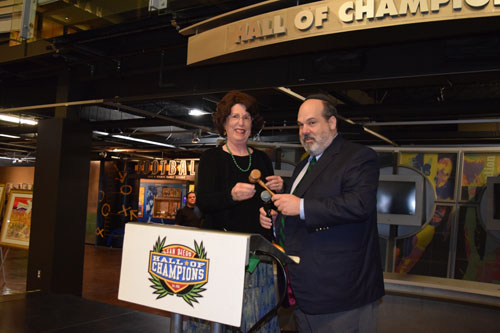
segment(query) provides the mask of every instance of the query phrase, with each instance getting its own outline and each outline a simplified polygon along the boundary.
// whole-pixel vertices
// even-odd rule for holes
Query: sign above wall
[[[195,181],[195,163],[200,159],[184,159],[158,160],[154,160],[140,160],[135,167],[136,174],[146,178],[157,179],[173,179]]]
[[[495,17],[500,15],[500,0],[357,0],[353,1],[321,1],[267,13],[231,23],[189,37],[187,64],[193,64],[224,56],[271,45],[315,37],[376,28],[422,23],[438,22],[463,19]]]

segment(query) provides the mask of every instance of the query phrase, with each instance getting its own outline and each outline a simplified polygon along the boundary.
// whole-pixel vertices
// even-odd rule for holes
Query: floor
[[[12,301],[16,302],[17,306],[27,312],[23,317],[25,322],[27,317],[33,316],[30,309],[37,308],[39,303],[57,304],[61,301],[67,307],[85,308],[86,316],[81,316],[77,314],[64,312],[56,317],[72,318],[78,322],[78,327],[91,321],[89,316],[94,313],[96,324],[104,325],[101,318],[104,313],[110,315],[106,320],[112,323],[117,316],[123,321],[125,318],[132,317],[132,327],[137,327],[137,317],[150,323],[157,323],[162,318],[154,317],[139,317],[143,314],[159,315],[164,318],[171,317],[168,312],[118,300],[118,292],[122,249],[89,245],[85,245],[85,252],[82,301],[69,296],[46,295],[26,297],[26,281],[28,258],[28,251],[15,248],[2,248],[5,259],[5,284],[0,271],[0,317],[7,306],[4,302],[9,301],[9,307],[12,307]],[[64,326],[66,320],[60,320],[59,324],[39,322],[35,321],[39,328],[35,330],[28,326],[24,326],[18,331],[44,331],[48,324],[54,325],[46,331],[63,331],[67,328],[74,333],[75,329],[75,324]],[[280,317],[280,324],[284,332],[295,332],[290,312],[282,309]],[[114,308],[105,308],[103,304],[117,306],[123,309],[133,310],[133,312],[124,312]],[[10,332],[3,327],[7,322],[0,320],[0,332]],[[35,318],[41,317],[40,313],[36,312]],[[168,328],[163,328],[161,332],[167,332]],[[21,323],[16,323],[16,327],[20,327]],[[139,331],[152,331],[148,329]],[[96,308],[101,310],[96,312]]]
[[[38,293],[26,293],[27,251],[10,248],[5,262],[5,285],[0,271],[0,332],[72,332],[168,332],[170,320],[167,312],[117,300],[121,258],[121,249],[102,247],[87,245],[85,251],[83,298],[64,295],[46,295]],[[392,294],[384,296],[379,308],[378,325],[378,332],[467,332],[498,332],[498,318],[500,318],[500,307],[485,306],[474,304]],[[294,332],[293,325],[284,323],[291,318],[289,312],[280,315],[280,326],[285,328],[284,332]]]
[[[1,254],[5,259],[5,272],[0,271],[0,295],[9,295],[21,293],[25,293],[26,289],[27,263],[28,259],[28,251],[14,248],[0,247]],[[4,282],[3,275],[5,275],[5,280]]]
[[[118,290],[122,249],[111,248],[98,246],[86,245],[85,252],[83,286],[82,297],[85,299],[110,304],[154,314],[169,316],[168,312],[150,308],[118,300]],[[3,255],[7,254],[5,262],[5,285],[1,273],[0,276],[0,295],[12,295],[21,294],[26,292],[26,279],[28,259],[28,251],[15,248],[7,248],[3,247]]]

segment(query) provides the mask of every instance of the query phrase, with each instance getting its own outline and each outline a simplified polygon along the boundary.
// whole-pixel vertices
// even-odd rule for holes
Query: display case
[[[186,182],[171,180],[159,180],[141,179],[140,182],[139,197],[139,201],[138,205],[139,209],[138,217],[138,221],[143,222],[174,223],[176,213],[182,206],[182,200],[186,193]]]

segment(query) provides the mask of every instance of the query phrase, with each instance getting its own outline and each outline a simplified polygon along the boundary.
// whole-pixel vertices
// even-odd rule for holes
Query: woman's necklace
[[[233,161],[235,165],[241,172],[245,172],[249,171],[249,170],[251,166],[252,160],[252,156],[248,147],[248,145],[246,148],[249,155],[249,163],[247,168],[245,169],[241,168],[236,161],[235,157],[234,156],[230,150],[226,141],[226,147],[231,156]]]

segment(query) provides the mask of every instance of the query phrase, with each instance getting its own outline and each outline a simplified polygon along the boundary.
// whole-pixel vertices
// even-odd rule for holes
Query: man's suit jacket
[[[374,301],[384,295],[384,289],[377,228],[376,196],[379,172],[378,158],[375,152],[367,147],[349,142],[337,135],[318,161],[304,177],[294,191],[295,195],[304,199],[305,220],[301,220],[299,216],[285,218],[285,247],[287,254],[300,257],[300,265],[291,264],[288,268],[292,288],[299,308],[305,313],[314,314],[333,313],[357,308]],[[291,184],[307,162],[303,160],[295,169],[291,180]],[[290,184],[286,193],[290,193]]]

